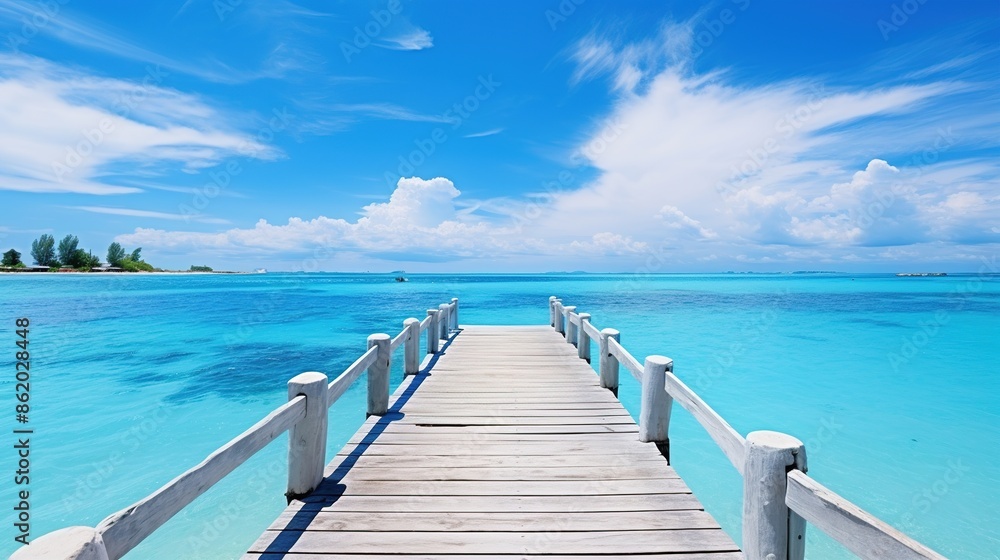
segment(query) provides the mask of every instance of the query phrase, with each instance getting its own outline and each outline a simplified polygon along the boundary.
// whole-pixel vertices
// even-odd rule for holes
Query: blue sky
[[[854,1],[835,4],[726,0],[713,3],[570,0],[542,2],[253,2],[249,0],[186,0],[134,3],[0,0],[0,244],[26,253],[39,234],[77,234],[83,246],[103,255],[111,240],[142,249],[147,262],[174,269],[200,263],[227,269],[319,270],[498,271],[957,270],[997,267],[1000,223],[1000,1]]]

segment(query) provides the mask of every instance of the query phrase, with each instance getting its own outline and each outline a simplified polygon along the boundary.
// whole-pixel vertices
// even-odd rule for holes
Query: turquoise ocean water
[[[595,325],[620,329],[624,346],[639,358],[656,353],[674,358],[675,372],[742,433],[760,429],[782,430],[805,441],[812,477],[951,558],[996,559],[1000,551],[1000,277],[974,274],[932,278],[897,278],[890,275],[411,275],[408,283],[395,283],[390,275],[268,274],[158,276],[0,275],[0,360],[6,373],[0,379],[0,421],[5,440],[0,459],[4,557],[14,551],[14,396],[15,318],[29,316],[32,371],[31,509],[33,537],[69,525],[90,525],[140,499],[197,462],[285,401],[285,380],[302,371],[317,370],[336,376],[363,351],[368,333],[398,333],[403,319],[459,296],[462,322],[481,324],[546,324],[548,295],[556,295],[592,314]],[[165,525],[127,557],[172,560],[238,558],[284,507],[286,441],[282,437]],[[738,542],[742,481],[710,439],[682,408],[675,407],[671,426],[672,462],[709,510]],[[364,419],[365,387],[359,382],[331,409],[330,455],[340,448]],[[851,558],[848,553],[810,527],[808,558]],[[640,393],[630,375],[622,374],[621,399],[635,417]],[[399,383],[401,351],[395,358],[393,384]]]

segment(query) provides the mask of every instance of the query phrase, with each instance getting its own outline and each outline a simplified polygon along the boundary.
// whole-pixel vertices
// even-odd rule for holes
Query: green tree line
[[[43,234],[31,244],[31,257],[37,265],[51,268],[70,268],[86,270],[101,266],[101,259],[91,251],[80,248],[78,236],[68,234],[56,244],[55,238],[48,234]],[[154,271],[154,267],[141,258],[141,248],[136,248],[129,254],[118,242],[112,242],[108,248],[106,258],[109,266],[121,268],[126,271]],[[22,259],[22,254],[13,248],[3,254],[1,265],[7,267],[22,268],[26,266]]]

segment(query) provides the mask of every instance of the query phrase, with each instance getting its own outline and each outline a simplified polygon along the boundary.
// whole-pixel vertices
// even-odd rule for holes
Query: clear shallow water
[[[675,359],[675,372],[742,433],[760,429],[785,431],[805,441],[812,477],[952,558],[996,558],[1000,547],[1000,390],[1000,277],[970,275],[941,278],[896,278],[889,275],[446,275],[410,275],[410,283],[394,283],[391,276],[332,274],[269,274],[265,275],[119,276],[0,276],[0,346],[8,374],[0,378],[0,421],[9,441],[13,419],[14,318],[31,317],[32,393],[32,535],[71,525],[90,525],[143,497],[199,461],[285,400],[285,381],[301,371],[318,370],[336,376],[363,351],[368,333],[400,331],[402,321],[454,296],[462,299],[461,321],[482,324],[539,324],[547,322],[547,297],[554,294],[592,314],[595,325],[620,329],[623,343],[637,358],[658,352]],[[151,536],[129,558],[237,559],[284,507],[285,443],[283,438],[264,450]],[[672,463],[723,527],[739,541],[741,480],[717,448],[683,409],[675,407],[671,425]],[[364,419],[365,385],[358,382],[331,410],[330,455],[341,447]],[[12,553],[14,486],[6,474],[0,487],[4,532],[0,554]],[[849,554],[811,527],[807,554],[811,558],[850,558]],[[620,398],[634,415],[638,414],[639,386],[623,371]],[[399,355],[395,356],[393,386],[400,381]],[[13,472],[14,453],[0,459]]]

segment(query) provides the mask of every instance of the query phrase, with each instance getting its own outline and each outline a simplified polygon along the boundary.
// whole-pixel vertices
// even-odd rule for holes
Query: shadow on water
[[[318,513],[331,506],[346,494],[347,485],[340,483],[381,434],[395,421],[403,419],[406,414],[400,411],[428,377],[442,355],[446,354],[448,348],[461,332],[461,330],[446,340],[437,353],[432,356],[425,368],[418,372],[411,383],[396,399],[386,414],[379,419],[362,439],[342,461],[334,472],[325,478],[313,492],[301,499],[302,506],[263,552],[268,560],[277,560],[283,558],[296,543],[315,518]]]

